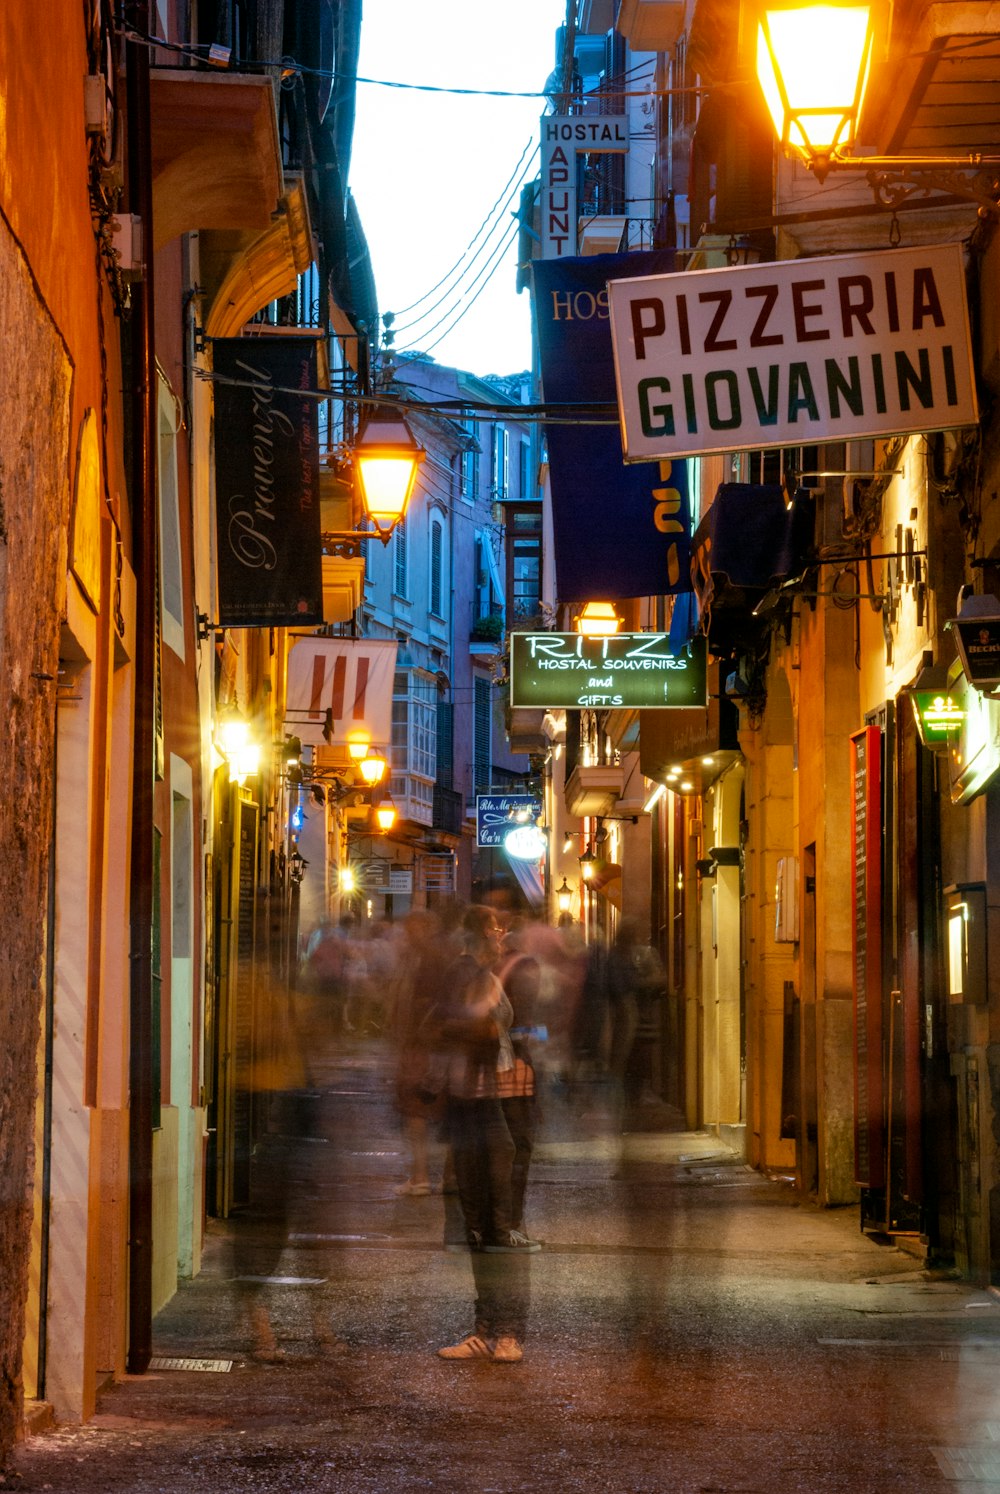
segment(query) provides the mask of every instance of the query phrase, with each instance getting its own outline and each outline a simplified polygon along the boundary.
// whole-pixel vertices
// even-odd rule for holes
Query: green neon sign
[[[665,709],[704,708],[707,704],[707,657],[705,637],[699,636],[678,651],[671,650],[667,633],[639,633],[587,638],[575,633],[511,633],[510,701],[513,707],[572,709],[658,708]]]
[[[921,738],[927,747],[948,745],[949,736],[960,729],[966,718],[966,712],[956,695],[938,690],[913,690],[912,701]]]

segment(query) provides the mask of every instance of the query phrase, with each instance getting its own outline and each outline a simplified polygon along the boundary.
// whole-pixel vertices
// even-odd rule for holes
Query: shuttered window
[[[443,526],[440,520],[432,519],[430,529],[430,587],[429,608],[432,615],[439,617],[443,617]]]
[[[490,680],[478,674],[474,681],[474,770],[475,788],[477,792],[487,792],[491,785],[492,770],[491,741],[492,698]]]

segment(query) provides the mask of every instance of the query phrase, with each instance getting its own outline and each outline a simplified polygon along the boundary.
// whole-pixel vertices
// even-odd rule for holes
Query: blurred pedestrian
[[[286,1357],[274,1334],[268,1298],[291,1234],[317,1191],[317,1149],[308,1145],[318,1137],[319,1115],[316,1104],[315,1065],[321,1065],[329,1046],[329,1006],[320,995],[276,985],[258,988],[260,1020],[249,1083],[252,1098],[250,1109],[257,1123],[247,1168],[248,1209],[231,1220],[233,1275],[252,1337],[251,1357],[263,1363],[280,1363]],[[318,1345],[327,1350],[339,1342],[324,1317],[319,1297],[313,1299],[313,1334]]]
[[[395,1190],[402,1197],[423,1197],[433,1192],[429,1169],[429,1146],[431,1127],[443,1120],[445,1101],[445,1057],[438,1047],[433,1016],[443,988],[445,972],[457,953],[446,935],[441,919],[431,909],[410,913],[404,922],[402,940],[397,953],[398,965],[392,980],[391,1033],[396,1050],[395,1099],[409,1153],[407,1178]]]
[[[660,987],[663,973],[659,958],[649,944],[642,941],[640,927],[635,919],[623,918],[607,958],[606,979],[610,1026],[610,1038],[608,1067],[612,1090],[613,1117],[619,1133],[627,1128],[630,1103],[637,1099],[632,1059],[641,1017],[648,997]]]
[[[527,1184],[537,1125],[537,1082],[534,1056],[536,1045],[548,1040],[548,1030],[539,1020],[539,999],[541,984],[541,967],[538,959],[524,949],[524,930],[516,928],[506,935],[497,976],[513,1011],[510,1032],[514,1060],[512,1066],[497,1073],[497,1092],[514,1148],[511,1170],[511,1220],[513,1229],[524,1234],[524,1209]]]
[[[487,1359],[510,1364],[522,1359],[530,1290],[527,1257],[540,1247],[513,1226],[513,1168],[515,1148],[498,1093],[498,1077],[514,1069],[515,1056],[510,1034],[513,1009],[494,971],[500,952],[502,930],[491,907],[468,908],[463,923],[466,949],[449,968],[439,1010],[438,1033],[447,1058],[446,1121],[475,1286],[474,1330],[463,1339],[438,1351],[440,1358],[456,1361]]]

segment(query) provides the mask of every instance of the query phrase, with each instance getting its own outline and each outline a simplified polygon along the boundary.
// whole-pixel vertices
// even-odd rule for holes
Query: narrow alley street
[[[32,1432],[17,1454],[13,1488],[67,1494],[346,1491],[369,1494],[472,1490],[483,1494],[606,1489],[621,1494],[867,1494],[888,1489],[974,1491],[1000,1485],[1000,1299],[859,1233],[856,1210],[823,1211],[799,1201],[787,1180],[756,1174],[707,1134],[686,1132],[659,1107],[645,1107],[619,1141],[609,1138],[599,1085],[572,1100],[550,1092],[529,1188],[529,1226],[545,1248],[531,1258],[532,1310],[525,1359],[518,1365],[443,1363],[434,1351],[472,1328],[468,1253],[446,1249],[442,1197],[400,1197],[395,1190],[406,1171],[386,1059],[377,1041],[353,1042],[330,1065],[314,1102],[318,1135],[272,1137],[292,1186],[279,1250],[254,1218],[211,1223],[204,1267],[156,1319],[151,1371],[106,1390],[90,1424]],[[282,1359],[266,1363],[252,1357],[247,1293],[267,1303]]]

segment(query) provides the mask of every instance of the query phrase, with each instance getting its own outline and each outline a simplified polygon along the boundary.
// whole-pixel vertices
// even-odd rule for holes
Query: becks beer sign
[[[961,245],[955,244],[782,262],[609,282],[609,294],[616,377],[625,461],[640,462],[660,457],[801,445],[972,425],[978,420]]]

